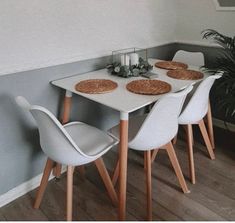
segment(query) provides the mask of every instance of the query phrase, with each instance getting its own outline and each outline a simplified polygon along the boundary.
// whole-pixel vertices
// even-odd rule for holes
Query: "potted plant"
[[[203,68],[210,74],[214,74],[219,71],[221,71],[224,73],[222,77],[216,81],[212,88],[210,97],[212,109],[215,117],[218,117],[226,122],[229,122],[235,124],[235,35],[233,38],[224,35],[216,31],[211,29],[207,29],[202,32],[204,39],[212,39],[216,43],[222,47],[221,50],[213,64],[212,67]]]

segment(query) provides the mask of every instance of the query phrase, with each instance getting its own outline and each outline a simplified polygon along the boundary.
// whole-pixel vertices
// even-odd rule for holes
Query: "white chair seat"
[[[89,156],[99,156],[103,154],[107,151],[114,145],[118,143],[118,139],[113,137],[110,135],[94,127],[93,127],[81,122],[72,122],[64,126],[65,130],[67,131],[73,140],[83,153]]]

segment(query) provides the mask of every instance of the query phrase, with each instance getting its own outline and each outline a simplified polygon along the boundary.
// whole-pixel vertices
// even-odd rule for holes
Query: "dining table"
[[[69,121],[73,94],[78,95],[95,102],[99,103],[115,110],[119,112],[120,122],[119,129],[120,133],[119,152],[119,159],[120,163],[119,168],[119,209],[118,220],[125,220],[126,212],[127,167],[128,151],[128,122],[130,113],[153,103],[165,95],[166,94],[156,95],[145,95],[133,93],[127,90],[126,85],[133,80],[145,79],[147,78],[141,76],[135,77],[125,78],[108,73],[107,69],[102,69],[82,74],[79,74],[52,81],[51,84],[65,90],[65,94],[63,106],[62,119],[62,123],[65,123]],[[75,85],[79,82],[91,79],[108,79],[117,83],[118,87],[111,92],[102,94],[95,94],[83,93],[75,89]],[[148,61],[153,66],[153,70],[151,72],[155,74],[150,78],[168,82],[171,86],[171,92],[176,92],[190,85],[202,80],[181,80],[172,78],[166,75],[168,70],[155,67],[155,63],[161,61],[157,59],[149,58]],[[196,70],[200,70],[200,67],[191,66],[189,65],[188,69]],[[206,73],[203,78],[208,76]]]

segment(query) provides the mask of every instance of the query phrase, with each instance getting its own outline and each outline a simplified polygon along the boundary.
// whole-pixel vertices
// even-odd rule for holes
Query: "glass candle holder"
[[[139,63],[139,59],[141,58],[145,61],[147,61],[147,49],[135,48],[126,48],[128,49],[124,49],[115,51],[112,52],[112,63],[118,63],[122,66],[127,66],[138,65]]]

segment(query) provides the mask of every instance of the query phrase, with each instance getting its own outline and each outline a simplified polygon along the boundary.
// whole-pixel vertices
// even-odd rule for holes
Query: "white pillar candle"
[[[131,65],[138,65],[139,63],[139,55],[137,53],[133,53],[130,55],[131,59]]]
[[[124,54],[125,55],[121,55],[121,64],[122,66],[126,65],[129,66],[130,61],[130,57],[128,55]]]

